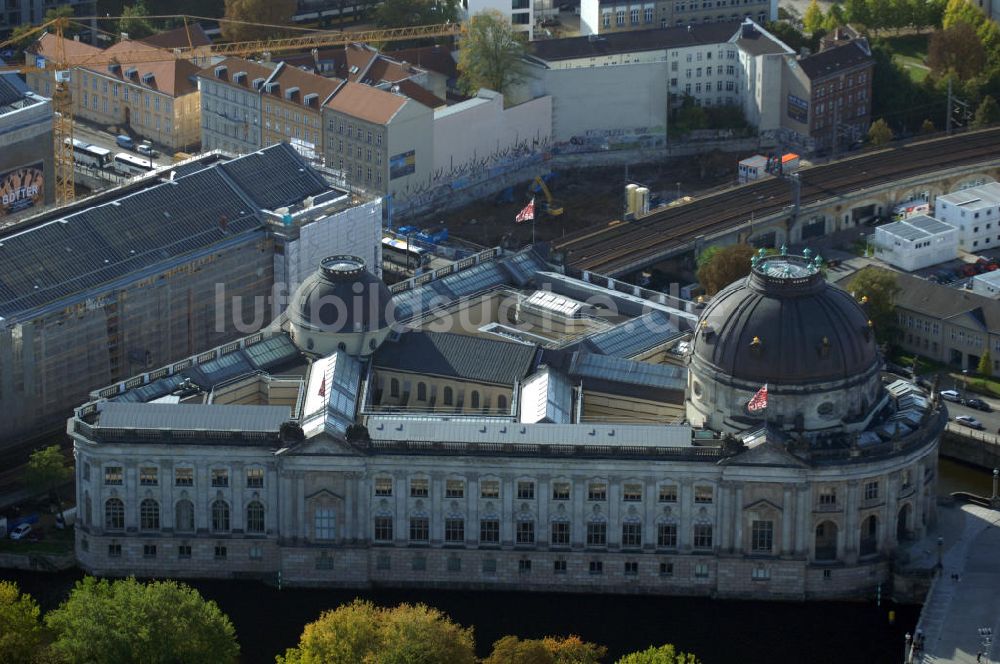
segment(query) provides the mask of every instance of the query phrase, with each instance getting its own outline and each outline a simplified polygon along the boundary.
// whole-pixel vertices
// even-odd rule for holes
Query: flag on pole
[[[747,405],[747,409],[751,412],[757,412],[766,408],[768,400],[768,392],[767,383],[761,388],[759,389]]]
[[[521,223],[528,220],[534,220],[534,216],[535,202],[533,197],[530,202],[516,215],[515,220],[516,223]]]
[[[319,388],[318,395],[323,398],[327,397],[326,396],[326,378],[327,380],[325,368],[321,377],[321,382]]]

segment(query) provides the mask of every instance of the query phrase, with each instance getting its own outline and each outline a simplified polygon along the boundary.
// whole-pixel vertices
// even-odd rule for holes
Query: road
[[[947,402],[949,417],[952,421],[956,415],[968,415],[974,417],[984,425],[986,432],[996,434],[1000,429],[1000,400],[984,397],[981,395],[970,392],[967,398],[979,398],[991,405],[994,411],[990,412],[979,411],[953,402]],[[946,381],[942,381],[941,389],[956,389],[961,394],[964,394],[960,384],[957,387],[950,384]]]
[[[107,132],[101,130],[77,120],[73,126],[73,136],[77,139],[98,147],[104,148],[110,150],[114,153],[123,152],[141,158],[144,156],[132,151],[119,147],[116,141],[116,137]],[[162,153],[154,162],[157,167],[165,163],[169,163],[169,159],[165,162],[165,157]]]

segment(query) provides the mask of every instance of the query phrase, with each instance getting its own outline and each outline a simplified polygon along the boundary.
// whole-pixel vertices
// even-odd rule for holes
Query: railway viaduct
[[[797,173],[800,205],[795,214],[792,178],[772,178],[719,192],[682,205],[660,209],[632,221],[613,221],[604,226],[587,228],[554,244],[555,256],[569,268],[620,277],[709,244],[729,244],[748,241],[761,247],[797,243],[852,228],[889,213],[896,203],[922,198],[932,203],[938,195],[1000,179],[1000,128],[914,142],[802,170]]]

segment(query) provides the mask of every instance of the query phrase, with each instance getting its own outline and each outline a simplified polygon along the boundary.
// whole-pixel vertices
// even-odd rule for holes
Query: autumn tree
[[[474,94],[481,88],[486,88],[503,94],[526,78],[526,70],[523,58],[526,52],[522,35],[514,30],[509,20],[496,10],[488,10],[473,15],[463,27],[459,48],[458,69],[460,74],[459,84],[466,93]]]
[[[872,123],[868,132],[869,141],[875,146],[881,146],[887,144],[894,138],[894,134],[892,130],[885,121],[881,118]]]
[[[738,244],[725,247],[712,246],[701,253],[698,258],[698,264],[697,275],[699,282],[709,296],[716,294],[719,290],[750,273],[751,265],[750,261],[755,251],[752,246],[744,244]]]
[[[378,26],[388,28],[438,24],[458,21],[458,0],[384,0],[375,11],[375,21]]]
[[[281,33],[281,27],[289,24],[296,9],[296,0],[225,0],[225,10],[224,19],[219,22],[223,38],[229,41],[244,41],[269,38]]]
[[[979,375],[988,377],[992,375],[993,366],[990,352],[987,350],[981,356],[977,366],[977,372]]]
[[[677,652],[673,644],[666,644],[659,647],[653,647],[626,655],[618,660],[616,664],[700,664],[700,660],[692,653]]]
[[[73,469],[67,462],[58,445],[52,445],[35,451],[29,457],[25,480],[28,487],[32,490],[38,492],[48,492],[62,512],[62,503],[59,492],[59,488],[73,480]]]
[[[975,128],[983,128],[1000,121],[1000,107],[995,99],[990,95],[986,95],[976,109],[972,125]]]
[[[45,625],[55,634],[51,649],[61,658],[71,662],[86,662],[90,664],[136,664],[178,662],[220,663],[235,662],[239,652],[232,623],[213,601],[207,601],[194,589],[174,581],[139,582],[133,578],[111,581],[86,577],[75,585],[66,601],[45,616]]]
[[[39,620],[40,611],[37,603],[29,595],[21,593],[17,584],[7,581],[0,581],[0,660],[9,664],[27,664],[36,661],[36,656],[42,646],[42,629]]]
[[[900,291],[896,277],[893,272],[873,267],[866,267],[858,272],[849,283],[848,290],[862,305],[874,327],[876,338],[882,343],[891,343],[895,338],[896,325],[895,298]]]
[[[541,639],[520,639],[515,636],[505,636],[494,643],[490,656],[484,660],[482,664],[598,664],[608,651],[606,647],[584,641],[577,636],[572,635],[564,638],[548,637]]]
[[[450,620],[444,613],[422,604],[415,605],[403,604],[393,608],[380,608],[368,601],[356,600],[351,603],[323,613],[318,619],[305,626],[298,645],[275,658],[278,664],[400,664],[419,661],[423,664],[472,664],[476,662],[472,629],[464,628]]]
[[[823,27],[824,19],[823,11],[819,5],[818,0],[812,0],[807,8],[803,17],[803,26],[807,32],[811,33],[815,32]]]
[[[948,0],[942,18],[942,28],[947,29],[956,24],[964,22],[974,27],[978,27],[986,18],[984,13],[967,0]]]
[[[964,22],[959,22],[946,29],[936,31],[931,35],[928,45],[927,63],[934,73],[939,76],[953,71],[961,80],[966,80],[981,73],[986,61],[986,52],[973,26]]]

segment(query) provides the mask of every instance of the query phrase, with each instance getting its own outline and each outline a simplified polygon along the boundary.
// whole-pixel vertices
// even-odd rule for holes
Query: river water
[[[919,615],[919,606],[896,606],[884,600],[877,607],[874,596],[865,602],[766,602],[670,597],[577,595],[573,594],[420,590],[355,590],[277,589],[252,582],[218,581],[195,581],[191,583],[232,618],[243,651],[242,661],[251,664],[274,662],[274,655],[295,644],[304,624],[316,618],[323,611],[360,596],[386,606],[402,602],[422,602],[437,607],[465,626],[474,626],[479,655],[486,655],[493,641],[507,634],[536,638],[548,635],[579,634],[583,639],[609,646],[609,662],[625,653],[668,642],[697,653],[706,664],[897,664],[900,660],[906,631],[912,631]],[[0,570],[0,579],[14,579],[47,609],[57,605],[80,576],[78,572],[53,575]],[[988,495],[991,491],[991,473],[947,460],[941,460],[940,493],[962,490]],[[896,624],[889,624],[889,610],[896,611]]]

